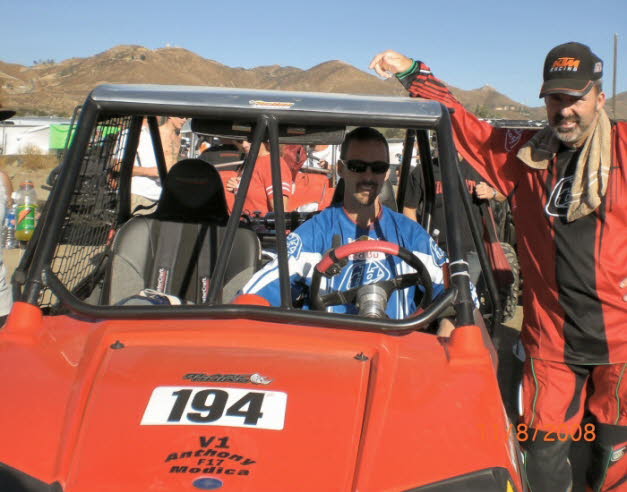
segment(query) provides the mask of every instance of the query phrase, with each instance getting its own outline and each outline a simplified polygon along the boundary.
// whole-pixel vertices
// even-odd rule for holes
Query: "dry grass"
[[[42,154],[38,147],[30,146],[25,149],[25,153],[21,155],[11,156],[0,156],[0,165],[3,167],[12,163],[16,163],[19,168],[30,171],[44,170],[46,169],[51,170],[59,164],[59,160],[55,154]]]

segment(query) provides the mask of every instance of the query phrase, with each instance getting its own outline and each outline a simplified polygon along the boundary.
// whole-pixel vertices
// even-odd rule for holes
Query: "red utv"
[[[459,223],[466,219],[448,112],[438,103],[414,99],[187,87],[105,85],[95,89],[83,105],[75,137],[40,222],[14,278],[16,302],[5,327],[0,330],[0,386],[4,389],[0,415],[0,490],[20,492],[181,491],[503,491],[525,491],[517,440],[501,403],[491,342],[480,319],[475,320],[466,266],[460,259]],[[291,304],[288,279],[286,232],[307,218],[306,214],[284,214],[281,200],[276,199],[274,217],[241,218],[244,199],[261,141],[270,141],[275,190],[280,190],[278,151],[280,143],[311,144],[340,143],[349,124],[408,129],[408,150],[415,137],[428,148],[427,129],[437,132],[446,203],[450,283],[445,293],[406,319],[397,320],[296,309]],[[252,141],[231,215],[222,207],[224,191],[213,167],[195,159],[166,175],[156,116],[191,117],[194,132]],[[154,212],[141,216],[130,211],[130,180],[143,119],[149,122],[164,192]],[[262,243],[252,226],[261,222],[274,231],[262,241],[278,256],[283,298],[281,307],[269,307],[256,296],[237,296],[238,290],[263,264]],[[438,338],[429,327],[447,310],[454,312],[457,327],[449,339]],[[401,171],[398,204],[402,205],[411,156],[409,151]],[[359,249],[376,248],[397,255],[396,245],[360,243]],[[147,300],[136,295],[147,287],[165,294]],[[335,252],[339,258],[355,251],[340,247]],[[334,262],[328,254],[323,261],[327,267]]]

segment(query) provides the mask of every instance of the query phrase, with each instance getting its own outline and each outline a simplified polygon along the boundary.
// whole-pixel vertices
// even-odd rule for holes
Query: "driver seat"
[[[114,304],[147,288],[156,290],[196,304],[206,303],[209,287],[209,280],[214,270],[219,249],[222,245],[228,217],[225,194],[219,174],[211,164],[199,159],[185,159],[174,165],[165,178],[162,193],[156,209],[152,214],[133,217],[119,229],[113,242],[109,267],[105,275],[102,303]],[[231,300],[258,268],[261,256],[261,246],[256,234],[250,229],[239,227],[236,233],[225,275],[222,296],[223,300]]]

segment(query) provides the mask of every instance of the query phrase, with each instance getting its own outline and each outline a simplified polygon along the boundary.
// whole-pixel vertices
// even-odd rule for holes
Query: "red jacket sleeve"
[[[496,128],[467,111],[451,92],[445,84],[434,76],[428,66],[421,62],[415,62],[415,66],[413,71],[399,79],[409,92],[411,97],[419,97],[438,101],[447,106],[452,112],[451,117],[455,143],[458,151],[480,174],[503,194],[508,195],[513,191],[522,171],[520,163],[511,162],[511,158],[524,143],[532,136],[534,132],[514,129],[506,129]],[[511,164],[506,165],[509,159]]]
[[[280,163],[282,187],[282,195],[289,198],[292,194],[292,186],[291,171],[288,165],[284,159],[280,157]],[[270,159],[268,159],[267,167],[264,167],[264,172],[262,176],[263,183],[268,200],[270,200],[273,194]]]

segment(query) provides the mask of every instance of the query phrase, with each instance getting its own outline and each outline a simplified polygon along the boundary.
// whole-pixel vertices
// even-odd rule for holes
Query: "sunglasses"
[[[387,162],[381,161],[367,162],[360,160],[352,159],[350,160],[342,160],[343,164],[352,172],[357,173],[364,173],[368,167],[369,167],[374,174],[383,174],[387,172],[391,165]]]

